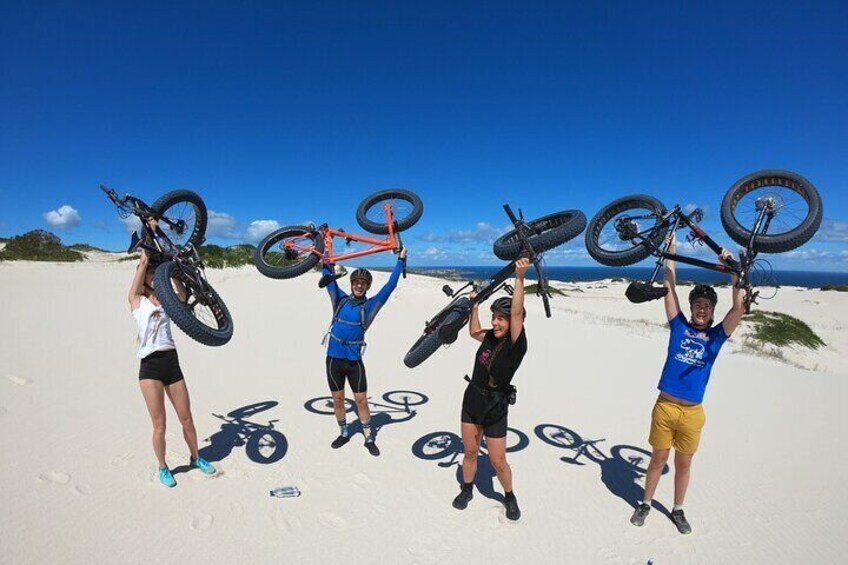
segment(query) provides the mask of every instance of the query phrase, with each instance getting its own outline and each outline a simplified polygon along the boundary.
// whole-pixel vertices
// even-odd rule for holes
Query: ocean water
[[[649,267],[623,267],[619,268],[598,266],[580,267],[558,267],[552,266],[545,269],[547,278],[552,281],[571,282],[582,282],[616,278],[647,280],[653,269]],[[811,288],[819,288],[825,285],[839,284],[844,285],[848,284],[848,273],[844,272],[774,271],[769,276],[780,286],[795,286]],[[457,266],[453,267],[408,267],[409,272],[446,278],[456,280],[486,280],[496,273],[503,266]],[[679,281],[694,281],[711,284],[730,281],[727,275],[705,269],[677,267],[677,277]],[[527,279],[535,279],[535,271],[531,268],[528,272]],[[759,284],[766,284],[766,279],[754,280]]]

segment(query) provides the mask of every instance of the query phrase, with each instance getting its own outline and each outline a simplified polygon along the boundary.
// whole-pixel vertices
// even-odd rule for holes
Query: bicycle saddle
[[[318,284],[319,288],[324,288],[336,280],[346,275],[343,273],[336,273],[338,274],[327,275],[323,275],[319,280]]]
[[[662,298],[667,294],[669,288],[663,287],[658,287],[645,283],[631,282],[628,286],[625,293],[626,297],[633,303],[641,303]]]

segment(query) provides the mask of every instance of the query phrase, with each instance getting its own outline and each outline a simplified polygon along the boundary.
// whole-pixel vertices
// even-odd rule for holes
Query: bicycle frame
[[[749,273],[758,253],[754,245],[756,235],[765,235],[775,214],[773,202],[768,201],[759,206],[759,212],[745,251],[741,252],[739,260],[728,259],[724,262],[715,263],[675,253],[668,253],[672,237],[666,237],[660,247],[652,241],[655,230],[670,224],[669,234],[674,234],[677,230],[685,227],[692,230],[691,241],[704,242],[718,257],[725,250],[697,225],[703,213],[697,209],[688,215],[683,213],[678,205],[663,215],[661,223],[647,231],[648,235],[627,230],[632,227],[630,220],[643,218],[647,216],[629,218],[616,228],[624,239],[638,240],[639,244],[646,246],[657,259],[654,269],[646,284],[651,285],[655,283],[666,260],[670,260],[723,273],[732,274],[738,277],[737,287],[747,289],[745,300],[746,313],[750,312],[750,303],[755,303],[758,292],[752,294]]]

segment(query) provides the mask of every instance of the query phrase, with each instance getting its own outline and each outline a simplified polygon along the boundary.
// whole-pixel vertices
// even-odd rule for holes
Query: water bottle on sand
[[[302,494],[296,486],[285,486],[276,488],[270,491],[270,496],[275,497],[281,498],[292,497],[298,497]]]

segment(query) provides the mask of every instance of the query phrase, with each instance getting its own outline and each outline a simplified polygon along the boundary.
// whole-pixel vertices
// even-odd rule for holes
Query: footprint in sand
[[[371,479],[366,475],[362,473],[357,473],[354,477],[354,481],[357,487],[361,490],[365,491],[372,483]]]
[[[348,524],[346,519],[332,512],[325,512],[319,516],[320,523],[337,531],[343,531],[347,529]]]
[[[214,516],[200,512],[195,514],[191,521],[190,526],[192,530],[199,531],[204,531],[208,529],[213,525],[214,521]]]
[[[110,463],[113,466],[118,467],[122,467],[127,465],[129,461],[133,457],[131,453],[120,454],[115,456],[111,458]]]
[[[384,506],[377,504],[372,504],[372,509],[376,512],[381,514],[386,512],[386,508]]]
[[[301,530],[302,526],[301,519],[286,514],[290,513],[279,507],[274,517],[275,524],[279,530],[291,533]]]
[[[40,474],[37,479],[41,482],[45,482],[53,484],[65,485],[69,483],[71,479],[71,475],[63,472],[57,471],[52,471]]]
[[[17,384],[22,386],[32,384],[32,380],[26,378],[13,375],[5,375],[6,379],[7,379],[13,383]]]
[[[73,488],[73,492],[78,495],[83,496],[90,494],[90,488],[86,485],[78,485]]]
[[[2,406],[0,406],[0,416],[4,416],[8,413],[8,409]]]

